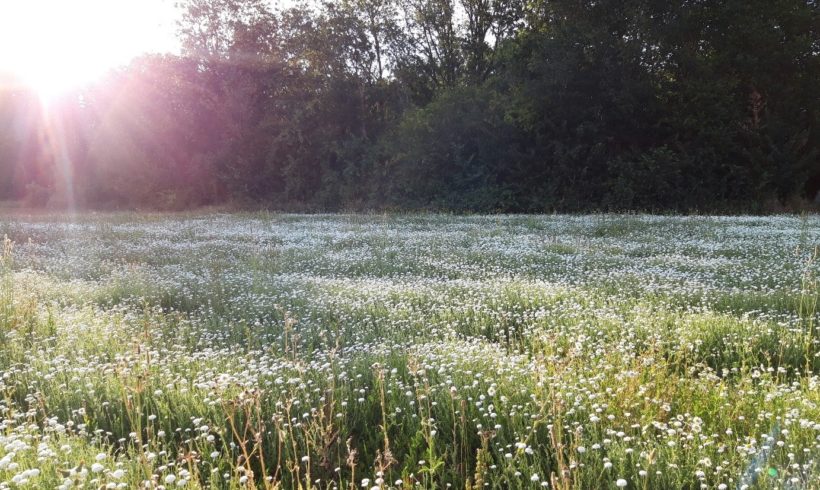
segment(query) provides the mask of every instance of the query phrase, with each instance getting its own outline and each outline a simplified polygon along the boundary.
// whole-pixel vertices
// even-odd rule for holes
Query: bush
[[[52,190],[36,182],[31,182],[25,187],[24,205],[27,207],[44,207],[49,201],[52,194]]]

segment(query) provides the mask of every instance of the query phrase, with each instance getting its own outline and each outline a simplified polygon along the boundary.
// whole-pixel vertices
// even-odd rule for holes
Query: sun
[[[96,65],[93,59],[84,58],[76,55],[69,57],[62,53],[47,50],[42,46],[29,46],[17,56],[11,56],[6,59],[11,61],[7,70],[11,72],[26,86],[33,89],[43,96],[52,97],[70,90],[96,78],[106,68],[100,65]]]
[[[171,0],[0,0],[0,71],[9,73],[43,96],[54,96],[92,81],[114,67],[126,64],[141,53],[174,51],[176,46],[174,35],[175,11]]]

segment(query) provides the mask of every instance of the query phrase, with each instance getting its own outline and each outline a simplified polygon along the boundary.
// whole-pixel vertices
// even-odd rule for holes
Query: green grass
[[[469,488],[614,488],[620,478],[631,488],[820,488],[820,342],[816,331],[819,267],[813,244],[820,243],[818,217],[690,218],[639,216],[516,216],[218,215],[120,215],[23,215],[0,221],[6,240],[0,262],[0,488]]]

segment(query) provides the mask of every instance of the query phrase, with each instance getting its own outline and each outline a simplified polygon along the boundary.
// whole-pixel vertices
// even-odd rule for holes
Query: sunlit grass
[[[0,486],[40,488],[541,488],[791,488],[820,488],[820,348],[816,328],[818,218],[661,218],[645,216],[531,217],[196,215],[116,215],[106,216],[46,216],[0,222],[7,236],[0,266],[0,347],[2,432],[0,446]]]

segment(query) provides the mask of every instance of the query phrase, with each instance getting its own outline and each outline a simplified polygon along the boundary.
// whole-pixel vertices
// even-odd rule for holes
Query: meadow
[[[820,216],[664,217],[638,215],[524,216],[197,214],[171,215],[127,214],[11,215],[0,218],[0,361],[0,488],[48,488],[517,489],[820,489],[820,350],[818,298]]]

